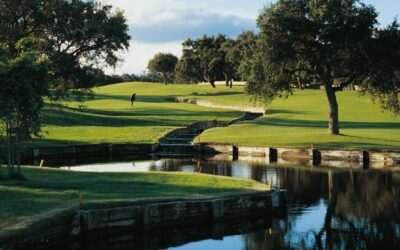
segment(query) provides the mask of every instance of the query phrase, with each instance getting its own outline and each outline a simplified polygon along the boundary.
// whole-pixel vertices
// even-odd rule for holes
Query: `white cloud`
[[[240,1],[236,0],[148,0],[100,0],[104,3],[109,4],[124,11],[125,16],[127,17],[130,28],[130,33],[133,38],[129,52],[121,54],[125,62],[122,63],[114,70],[107,69],[107,73],[140,73],[145,70],[149,59],[155,54],[159,52],[170,52],[178,56],[181,54],[181,45],[182,41],[188,38],[197,38],[204,34],[211,35],[215,35],[219,33],[227,34],[229,36],[235,36],[244,30],[255,29],[255,20],[257,11],[243,6],[255,5],[258,1],[261,9],[263,0],[254,0],[250,3],[244,0]]]
[[[181,46],[181,42],[155,43],[149,43],[131,42],[131,46],[129,52],[122,55],[124,61],[118,65],[117,69],[108,69],[105,71],[109,74],[113,74],[134,73],[139,74],[143,72],[146,68],[149,60],[156,54],[160,52],[171,53],[179,57],[181,56],[182,50]]]

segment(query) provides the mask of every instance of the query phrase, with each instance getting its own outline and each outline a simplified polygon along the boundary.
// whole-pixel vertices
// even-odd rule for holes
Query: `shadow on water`
[[[162,159],[158,160],[99,165],[78,166],[75,170],[90,171],[91,168],[100,171],[130,172],[141,171],[179,171],[248,178],[264,183],[273,182],[274,187],[287,189],[288,214],[282,218],[259,217],[240,222],[228,222],[224,224],[199,224],[155,229],[148,232],[130,232],[118,233],[103,237],[88,238],[64,249],[166,249],[330,249],[400,249],[400,173],[392,172],[359,171],[322,168],[312,168],[305,166],[269,165],[257,162],[196,160],[190,159]]]

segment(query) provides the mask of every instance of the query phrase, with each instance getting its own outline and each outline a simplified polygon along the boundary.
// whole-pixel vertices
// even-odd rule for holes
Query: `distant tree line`
[[[119,83],[126,82],[160,82],[160,83],[164,81],[163,77],[159,74],[148,71],[143,71],[142,73],[138,74],[124,74],[120,75],[116,74],[106,74],[101,70],[97,70],[95,73],[91,74],[90,79],[88,79],[88,82],[90,82],[90,86],[94,87],[97,86],[101,86]]]
[[[209,36],[205,35],[195,40],[189,39],[183,42],[183,48],[182,55],[180,59],[169,53],[159,53],[152,58],[148,64],[148,68],[152,73],[161,75],[163,77],[165,84],[173,82],[178,83],[193,83],[208,82],[215,88],[215,81],[225,81],[227,86],[232,88],[234,80],[240,81],[246,77],[248,66],[248,60],[254,52],[257,36],[254,32],[247,31],[239,35],[236,39],[228,38],[226,35],[220,34],[216,36]]]

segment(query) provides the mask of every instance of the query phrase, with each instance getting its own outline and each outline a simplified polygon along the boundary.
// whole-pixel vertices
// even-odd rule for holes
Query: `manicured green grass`
[[[220,128],[209,130],[201,137],[201,142],[234,143],[248,145],[295,146],[308,146],[312,144],[316,146],[327,147],[389,148],[400,149],[400,118],[388,112],[383,113],[378,104],[373,104],[368,96],[361,96],[356,92],[347,91],[338,93],[338,98],[340,113],[341,136],[332,136],[328,134],[328,105],[324,90],[305,90],[295,92],[293,96],[285,100],[277,99],[268,108],[268,114],[262,118],[252,121],[242,123],[226,128]],[[248,101],[244,98],[239,100],[234,93],[231,99],[229,95],[222,97],[226,103],[230,99],[245,105]],[[210,100],[209,97],[199,96],[195,98]],[[213,101],[218,102],[213,95]]]
[[[69,107],[61,110],[49,105],[43,112],[43,116],[45,124],[43,130],[48,132],[43,138],[33,141],[35,145],[44,146],[89,143],[151,143],[156,141],[167,133],[177,128],[187,126],[195,122],[215,119],[227,121],[240,117],[242,113],[223,109],[216,109],[187,104],[174,103],[173,99],[177,96],[200,99],[226,105],[253,106],[250,96],[243,95],[243,86],[237,86],[231,89],[221,85],[214,89],[207,85],[168,85],[149,83],[122,83],[93,89],[95,93],[95,99],[86,101],[87,109],[79,110],[76,103],[67,103]],[[400,148],[400,118],[394,116],[390,113],[382,113],[378,104],[373,104],[368,96],[361,96],[356,92],[338,92],[338,99],[340,111],[340,122],[342,136],[330,136],[327,131],[328,105],[324,90],[305,90],[297,92],[287,100],[278,99],[268,106],[268,115],[260,119],[235,125],[227,128],[219,128],[207,131],[201,138],[202,142],[232,143],[250,145],[309,146],[342,147],[383,148]],[[137,99],[132,110],[129,100],[132,93],[137,93]]]
[[[84,204],[95,202],[118,200],[129,200],[141,198],[170,197],[190,197],[222,195],[239,193],[247,191],[266,190],[266,185],[249,180],[198,174],[180,173],[161,173],[157,172],[147,173],[124,173],[120,174],[106,173],[81,173],[52,169],[27,167],[22,169],[24,176],[28,179],[24,181],[12,181],[0,180],[0,228],[18,223],[32,216],[55,209],[72,207],[79,204],[79,191],[83,196]],[[0,169],[4,174],[4,169]]]
[[[95,93],[94,99],[85,101],[86,108],[82,110],[78,109],[78,103],[64,103],[69,106],[62,109],[49,105],[42,111],[44,124],[43,131],[47,132],[42,138],[34,141],[34,145],[43,146],[88,143],[152,143],[174,129],[187,126],[198,121],[204,121],[217,119],[223,121],[229,121],[241,116],[240,112],[223,109],[217,109],[201,107],[195,105],[174,103],[174,97],[184,95],[189,95],[197,91],[203,91],[210,93],[226,90],[226,88],[213,89],[208,86],[184,85],[168,85],[149,83],[122,83],[93,89]],[[130,97],[133,93],[137,93],[137,100],[131,109]]]

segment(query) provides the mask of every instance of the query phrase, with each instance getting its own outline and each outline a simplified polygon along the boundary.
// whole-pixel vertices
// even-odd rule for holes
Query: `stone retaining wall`
[[[0,234],[0,250],[19,249],[24,249],[35,246],[47,245],[61,241],[73,240],[74,238],[104,230],[124,229],[139,230],[143,230],[182,223],[195,222],[217,222],[250,215],[258,213],[269,214],[285,212],[286,201],[284,192],[280,191],[272,191],[268,192],[255,192],[239,195],[218,198],[202,199],[171,199],[140,201],[122,204],[112,204],[90,205],[90,208],[74,209],[42,220],[47,222],[42,224],[41,228],[34,225],[31,226],[33,230],[21,229]]]
[[[290,163],[298,163],[308,165],[317,165],[342,168],[367,168],[374,169],[391,168],[396,170],[400,170],[400,151],[395,151],[352,149],[324,149],[312,148],[278,147],[278,148],[254,146],[241,146],[226,144],[198,143],[200,144],[196,144],[197,152],[203,154],[230,154],[232,159],[237,159],[244,158],[240,156],[261,156],[267,158],[267,162]]]

